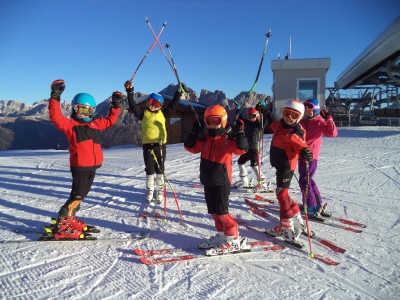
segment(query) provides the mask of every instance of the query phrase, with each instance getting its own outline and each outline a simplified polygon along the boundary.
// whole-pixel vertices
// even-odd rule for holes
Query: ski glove
[[[240,110],[241,106],[238,101],[234,100],[233,103],[233,109]]]
[[[187,94],[188,93],[188,89],[186,85],[184,85],[186,84],[181,82],[180,84],[180,88],[178,90],[182,91],[180,92],[185,91],[183,92]]]
[[[121,107],[122,104],[122,100],[124,96],[120,91],[114,91],[112,95],[112,101],[111,103],[113,108],[115,109]]]
[[[127,93],[133,93],[134,91],[134,87],[132,81],[128,80],[127,80],[124,85],[125,89]]]
[[[321,117],[325,119],[325,120],[329,118],[330,116],[331,118],[331,116],[330,112],[326,109],[322,109],[320,112]]]
[[[205,126],[204,121],[202,120],[195,120],[193,123],[191,131],[191,133],[197,136],[200,132],[202,132]]]
[[[308,161],[312,161],[313,159],[313,155],[310,149],[310,148],[306,147],[308,148],[303,148],[301,152],[300,151],[300,156],[303,160]]]
[[[237,119],[236,123],[231,126],[235,134],[244,130],[244,122],[242,120],[238,119]]]
[[[261,111],[265,110],[267,106],[265,101],[261,99],[257,104],[256,107],[257,110]]]
[[[65,84],[64,80],[60,79],[53,81],[52,85],[51,86],[51,97],[59,102],[60,102],[60,97],[65,88]]]

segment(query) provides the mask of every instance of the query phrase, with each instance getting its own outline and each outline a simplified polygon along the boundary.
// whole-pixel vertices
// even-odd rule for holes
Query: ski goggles
[[[213,126],[211,127],[216,128],[220,126],[221,126],[222,122],[222,118],[218,116],[209,116],[211,117],[206,117],[205,120],[207,126]]]
[[[300,118],[301,114],[301,113],[295,110],[288,108],[284,108],[282,112],[282,115],[287,118],[289,118],[293,120],[298,120]]]
[[[148,106],[151,107],[151,106],[155,108],[155,109],[159,109],[162,105],[163,104],[159,101],[155,99],[151,98],[148,101]]]
[[[249,113],[251,114],[247,114],[248,119],[255,119],[260,115],[257,113]]]
[[[307,102],[303,103],[303,104],[306,110],[311,110],[320,109],[320,106],[318,105],[313,105],[315,104],[308,102]]]
[[[88,105],[76,104],[75,103],[74,110],[77,116],[92,116],[94,114],[95,110],[96,109]]]

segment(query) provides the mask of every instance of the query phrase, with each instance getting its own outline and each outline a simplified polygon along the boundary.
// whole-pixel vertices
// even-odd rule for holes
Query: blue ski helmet
[[[96,107],[96,103],[93,97],[90,95],[86,93],[78,93],[73,99],[71,103],[72,107],[72,115],[77,118],[80,119],[85,120],[83,121],[88,122],[92,121],[92,115],[94,114]],[[84,116],[79,115],[79,106],[86,106],[90,107],[90,108]]]
[[[317,116],[319,114],[320,110],[320,105],[318,101],[319,100],[313,99],[308,99],[303,103],[305,107],[306,110],[313,110],[315,112],[314,115],[315,116]]]
[[[150,107],[151,102],[155,100],[157,102],[159,102],[160,103],[154,106],[158,109],[157,110],[161,108],[164,103],[164,99],[161,95],[154,93],[153,93],[149,95],[147,102],[147,106]]]

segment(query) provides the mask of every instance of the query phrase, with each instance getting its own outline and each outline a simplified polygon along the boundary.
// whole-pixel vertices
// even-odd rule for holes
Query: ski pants
[[[72,177],[72,186],[70,196],[68,200],[64,204],[59,211],[59,216],[75,216],[77,211],[80,209],[80,204],[90,191],[92,184],[94,180],[96,171],[92,170],[90,171],[71,171]]]
[[[155,143],[153,144],[143,144],[143,154],[145,166],[145,169],[146,175],[153,175],[154,173],[158,174],[162,174],[162,170],[159,169],[155,159],[154,156],[151,151],[154,151],[155,155],[156,155],[157,161],[161,168],[164,168],[164,164],[166,157],[166,144],[162,144],[161,148],[159,143]]]
[[[204,190],[205,198],[207,206],[208,213],[213,217],[217,231],[223,231],[227,236],[231,236],[238,235],[238,226],[235,219],[233,215],[229,214],[228,210],[229,206],[230,183],[229,185],[217,186],[204,186]]]
[[[300,212],[300,210],[297,204],[289,195],[289,189],[292,177],[293,177],[294,171],[287,169],[277,169],[276,174],[276,181],[277,183],[276,194],[280,207],[280,219],[284,219],[293,218],[294,215]]]
[[[318,160],[314,160],[309,163],[309,182],[307,198],[307,207],[314,207],[318,205],[316,204],[321,204],[322,198],[321,200],[321,195],[318,188],[316,183],[313,178],[314,175],[317,169]],[[299,159],[298,165],[299,177],[299,185],[304,195],[306,191],[307,179],[307,173],[305,160]]]
[[[240,156],[238,160],[238,164],[243,164],[243,165],[248,161],[250,160],[251,166],[258,166],[258,158],[259,154],[257,149],[249,149],[248,152]]]

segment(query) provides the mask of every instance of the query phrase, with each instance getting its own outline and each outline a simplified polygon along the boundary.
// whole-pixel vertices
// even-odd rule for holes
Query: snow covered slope
[[[151,237],[143,242],[122,241],[14,243],[0,245],[0,299],[397,299],[400,292],[399,240],[400,218],[400,127],[365,127],[361,128],[340,128],[338,138],[324,140],[316,180],[331,212],[336,216],[351,219],[368,225],[360,234],[311,222],[311,228],[318,236],[327,238],[348,250],[342,255],[313,242],[313,251],[340,262],[339,266],[330,266],[288,247],[283,251],[269,251],[152,266],[142,264],[133,248],[148,249],[184,247],[195,247],[199,241],[214,234],[213,222],[207,214],[202,190],[194,187],[193,183],[199,183],[199,156],[186,152],[181,144],[167,146],[166,174],[176,192],[185,222],[185,226],[180,225],[180,217],[172,193],[168,191],[167,222],[163,223],[163,210],[161,220],[140,221],[139,216],[144,207],[144,167],[141,147],[121,147],[105,150],[105,163],[98,171],[91,191],[81,206],[78,217],[102,230],[98,237],[129,237],[124,231],[139,231],[146,227],[151,227]],[[36,240],[40,233],[24,233],[24,231],[41,231],[69,196],[71,181],[67,151],[37,150],[33,151],[0,151],[0,240]],[[254,226],[264,228],[276,225],[276,218],[264,219],[250,212],[242,194],[231,194],[230,213]],[[269,165],[268,155],[270,136],[265,135],[265,150],[263,172],[275,184],[274,171]],[[271,240],[264,235],[241,227],[240,235],[249,237],[249,241]],[[291,194],[296,201],[302,202],[296,179],[292,179]],[[235,157],[233,180],[239,180]]]

